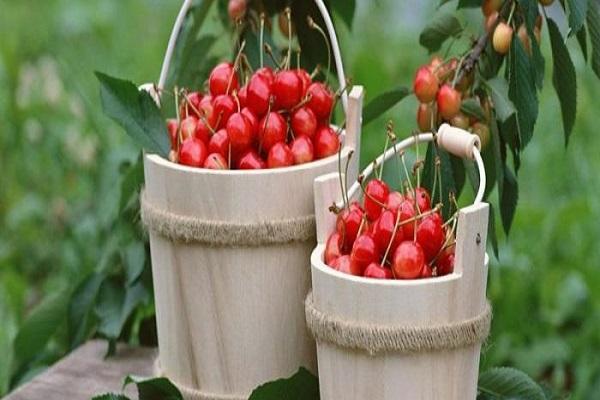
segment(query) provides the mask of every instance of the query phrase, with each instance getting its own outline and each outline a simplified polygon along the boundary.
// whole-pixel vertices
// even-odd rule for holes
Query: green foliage
[[[409,89],[405,87],[398,87],[396,88],[382,93],[368,103],[363,111],[363,124],[367,124],[380,116],[402,100],[411,93]]]
[[[532,379],[522,372],[511,368],[494,368],[483,373],[479,378],[478,387],[479,391],[478,400],[499,400],[503,399],[526,400],[546,400],[547,398],[541,387],[532,380]]]
[[[319,389],[317,377],[304,368],[300,368],[292,377],[278,380],[264,384],[255,389],[248,400],[277,400],[281,399],[294,400],[319,400]]]
[[[455,37],[462,32],[463,28],[459,20],[454,15],[447,13],[441,13],[434,16],[424,29],[419,37],[419,43],[431,52],[439,50],[444,42],[451,37]]]
[[[124,387],[132,383],[136,385],[140,400],[182,400],[183,398],[181,394],[174,384],[170,382],[167,378],[146,378],[134,376],[129,376],[125,378]]]

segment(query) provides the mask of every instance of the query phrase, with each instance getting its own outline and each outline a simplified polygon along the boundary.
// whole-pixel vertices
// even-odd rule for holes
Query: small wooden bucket
[[[310,289],[309,259],[316,242],[313,185],[315,177],[338,170],[338,154],[307,164],[280,169],[245,171],[236,170],[220,171],[192,168],[172,163],[156,155],[146,155],[144,159],[145,189],[142,195],[142,218],[149,231],[155,295],[159,348],[158,373],[173,380],[187,399],[247,399],[252,390],[264,382],[291,375],[301,366],[316,372],[315,345],[306,327],[303,302]],[[346,116],[346,128],[342,133],[341,163],[345,164],[351,152],[357,153],[350,161],[350,177],[357,178],[363,89],[355,86],[348,95],[342,98]],[[185,1],[172,34],[158,87],[162,87],[176,38],[191,1]],[[324,15],[334,49],[340,82],[345,82],[337,41],[329,15]],[[317,0],[321,12],[327,12],[321,0]],[[154,85],[144,85],[150,91]]]
[[[328,174],[315,181],[315,202],[317,221],[318,244],[311,257],[313,290],[306,300],[307,323],[317,341],[318,365],[322,400],[395,400],[399,399],[440,400],[475,400],[481,343],[489,332],[491,311],[486,300],[487,256],[485,252],[489,205],[481,202],[485,185],[485,175],[476,137],[464,131],[444,125],[435,138],[430,134],[423,134],[418,137],[419,142],[437,140],[438,145],[458,156],[477,160],[480,171],[481,187],[474,205],[461,209],[459,215],[454,273],[444,277],[415,280],[376,280],[353,276],[336,271],[323,263],[323,256],[327,235],[333,231],[336,218],[327,211],[327,205],[342,199],[337,183],[337,174]],[[399,144],[399,149],[413,144],[416,138],[410,138]],[[393,149],[380,157],[379,162],[394,154]],[[358,193],[356,184],[350,191],[350,195]],[[364,175],[368,176],[372,170],[370,166]]]

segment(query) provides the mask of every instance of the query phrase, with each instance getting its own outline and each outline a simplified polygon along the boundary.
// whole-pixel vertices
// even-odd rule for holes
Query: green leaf
[[[100,290],[99,299],[95,309],[99,322],[98,332],[109,339],[118,339],[125,324],[137,306],[140,304],[148,301],[149,295],[148,291],[142,283],[138,282],[131,286],[124,288],[116,282],[112,280],[107,280],[102,285]]]
[[[509,91],[508,82],[500,75],[485,82],[485,84],[490,90],[490,92],[496,113],[500,121],[504,122],[513,115],[515,114],[516,110],[514,105],[509,98]]]
[[[452,164],[449,153],[438,147],[431,142],[428,146],[423,169],[421,185],[427,189],[433,195],[434,190],[435,172],[435,166],[436,156],[440,159],[440,176],[438,176],[442,183],[441,196],[439,188],[439,180],[436,185],[435,194],[432,198],[432,203],[443,203],[442,212],[445,220],[451,216],[451,205],[449,199],[449,195],[451,192],[456,194],[457,192]]]
[[[347,26],[348,28],[352,27],[355,11],[356,5],[356,0],[330,0],[330,5],[333,10],[338,14]]]
[[[533,30],[535,23],[536,18],[539,13],[538,9],[539,5],[538,4],[538,0],[517,0],[523,11],[525,18],[525,22],[528,28],[529,29]]]
[[[476,118],[480,121],[485,121],[486,117],[485,113],[478,100],[474,98],[468,98],[461,103],[461,111],[465,114],[472,117]]]
[[[576,37],[582,51],[583,56],[586,63],[587,63],[588,59],[587,40],[587,30],[585,25],[577,32]]]
[[[545,62],[537,41],[534,34],[535,22],[539,14],[539,7],[538,0],[517,0],[523,11],[525,18],[525,23],[530,39],[533,54],[530,65],[532,75],[538,88],[542,89],[543,85]],[[518,39],[518,35],[513,35],[513,39]]]
[[[443,5],[452,1],[453,0],[440,0],[439,5],[438,3],[438,8],[442,7]]]
[[[382,93],[369,102],[369,103],[365,108],[363,114],[363,126],[371,122],[394,106],[411,93],[409,89],[405,87],[398,87],[396,88]]]
[[[123,250],[122,257],[126,275],[126,285],[131,286],[139,277],[143,271],[146,261],[146,252],[144,243],[137,241],[131,243]]]
[[[567,145],[574,125],[577,107],[577,79],[574,66],[567,48],[558,27],[551,18],[547,19],[553,57],[553,85],[558,96],[561,109],[565,139],[565,145]]]
[[[479,378],[478,386],[479,392],[482,396],[477,399],[511,400],[546,400],[546,396],[540,386],[524,373],[516,369],[501,367],[503,368],[493,368],[481,374]]]
[[[587,13],[589,0],[567,0],[567,3],[569,14],[568,18],[570,30],[569,36],[578,33],[584,25],[585,20]]]
[[[21,326],[14,341],[14,354],[17,365],[21,366],[25,363],[33,359],[42,352],[50,338],[59,327],[64,323],[67,313],[67,309],[69,294],[66,290],[50,296],[42,300],[29,315]]]
[[[106,393],[108,394],[105,394],[93,397],[92,400],[130,400],[127,396],[119,394],[110,393]]]
[[[133,200],[133,199],[137,199],[138,193],[144,181],[143,160],[143,153],[140,154],[135,164],[129,166],[126,171],[122,173],[121,184],[121,189],[119,205],[119,211],[122,213]]]
[[[523,149],[529,143],[533,135],[534,126],[538,115],[538,102],[535,79],[533,75],[529,57],[517,35],[513,35],[509,57],[510,62],[509,85],[509,97],[515,105],[517,112],[517,120],[519,128],[520,138],[520,143]]]
[[[75,290],[70,300],[68,308],[68,328],[71,348],[77,347],[86,339],[95,302],[101,285],[105,278],[104,274],[94,272],[81,282]]]
[[[166,378],[147,378],[130,375],[125,378],[124,387],[132,383],[136,385],[139,395],[139,400],[183,400],[183,396],[174,384]]]
[[[503,192],[500,201],[500,210],[503,226],[506,234],[508,235],[513,221],[518,200],[518,183],[512,171],[504,164],[504,171]]]
[[[250,396],[248,400],[319,400],[319,392],[318,379],[307,370],[301,367],[292,377],[278,380],[264,384],[255,389]]]
[[[470,8],[481,7],[483,2],[483,0],[459,0],[457,8]]]
[[[443,13],[435,16],[427,25],[420,35],[419,40],[420,44],[431,52],[439,50],[444,41],[451,37],[457,36],[464,30],[460,22],[454,15],[447,13]]]
[[[494,160],[494,169],[496,174],[495,181],[497,182],[498,188],[499,200],[502,196],[503,191],[504,173],[504,161],[502,155],[505,150],[504,148],[505,144],[500,135],[498,126],[496,118],[492,118],[490,122],[490,130],[492,151]]]
[[[492,203],[489,203],[489,214],[488,235],[489,241],[491,244],[496,259],[499,259],[499,250],[497,234],[496,230],[495,213],[495,209]]]
[[[587,21],[588,31],[592,47],[592,54],[591,58],[592,68],[596,75],[600,78],[600,6],[596,1],[590,1],[587,16]]]
[[[106,114],[122,126],[131,137],[146,150],[167,157],[170,149],[170,145],[167,130],[159,109],[150,95],[145,91],[140,91],[133,83],[96,72],[97,77],[101,86],[100,91],[103,109]]]

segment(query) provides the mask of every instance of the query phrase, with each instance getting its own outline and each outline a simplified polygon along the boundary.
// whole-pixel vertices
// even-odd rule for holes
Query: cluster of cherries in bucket
[[[363,205],[356,201],[349,204],[337,214],[336,230],[328,238],[324,254],[324,262],[335,270],[352,275],[378,279],[415,279],[446,275],[452,273],[454,268],[454,235],[452,229],[445,225],[438,207],[431,208],[431,197],[427,190],[421,187],[410,189],[403,193],[391,190],[385,182],[379,179],[371,179],[365,187]]]
[[[208,93],[190,92],[183,95],[179,110],[179,119],[167,120],[172,149],[170,159],[184,165],[212,169],[259,169],[285,167],[309,162],[335,154],[341,145],[338,134],[330,125],[330,118],[335,101],[335,95],[324,83],[313,81],[308,72],[301,68],[274,71],[268,67],[260,68],[252,74],[244,85],[240,85],[234,64],[225,62],[216,66],[210,74],[208,81]]]

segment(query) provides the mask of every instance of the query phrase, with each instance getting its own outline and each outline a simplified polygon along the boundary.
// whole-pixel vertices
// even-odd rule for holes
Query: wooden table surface
[[[18,388],[3,400],[88,400],[97,395],[109,392],[120,393],[125,376],[131,375],[151,376],[157,350],[153,348],[130,347],[123,345],[118,345],[116,355],[107,359],[103,359],[107,349],[106,341],[95,340],[86,343],[28,383]],[[136,398],[134,384],[125,393]]]

